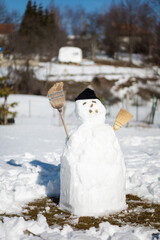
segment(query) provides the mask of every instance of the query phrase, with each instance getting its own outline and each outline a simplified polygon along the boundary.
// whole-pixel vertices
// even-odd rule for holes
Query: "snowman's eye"
[[[96,101],[91,101],[94,103],[96,103]]]
[[[87,103],[85,102],[82,104],[85,105]]]

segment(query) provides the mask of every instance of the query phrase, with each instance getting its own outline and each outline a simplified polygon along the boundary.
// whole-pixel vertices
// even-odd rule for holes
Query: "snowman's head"
[[[105,115],[106,111],[105,108],[101,102],[96,96],[93,90],[87,88],[87,89],[82,92],[76,99],[76,112],[77,116],[81,123],[104,123],[105,119]],[[89,92],[89,96],[88,94]]]

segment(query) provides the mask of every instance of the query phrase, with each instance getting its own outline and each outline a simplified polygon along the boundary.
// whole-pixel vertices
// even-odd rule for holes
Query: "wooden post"
[[[139,108],[138,101],[138,96],[137,94],[136,105],[136,121],[138,121],[138,106]]]
[[[6,126],[7,122],[8,111],[7,106],[7,96],[5,96],[4,105],[4,123]]]
[[[126,108],[129,113],[129,98],[130,100],[129,95],[129,91],[127,91],[126,100]],[[129,121],[127,124],[127,127],[129,127]]]

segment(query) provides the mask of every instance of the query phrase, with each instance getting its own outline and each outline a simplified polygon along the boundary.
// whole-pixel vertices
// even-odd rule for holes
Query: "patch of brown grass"
[[[23,216],[25,220],[29,220],[33,219],[36,220],[38,214],[43,214],[46,218],[47,222],[49,226],[58,226],[62,228],[66,223],[75,229],[80,230],[88,229],[92,227],[98,228],[100,223],[104,222],[108,222],[114,225],[123,226],[127,225],[136,226],[143,226],[153,228],[160,230],[160,204],[152,203],[146,200],[144,200],[139,197],[134,195],[128,194],[126,197],[126,201],[128,206],[127,210],[123,211],[119,213],[110,215],[107,217],[80,217],[74,216],[67,212],[63,211],[58,208],[58,199],[46,197],[46,198],[36,200],[27,204],[23,209],[20,215],[14,214],[16,215],[2,214],[0,215],[0,219],[2,222],[4,217],[8,217]]]
[[[131,65],[130,63],[126,61],[116,60],[110,61],[112,60],[106,60],[108,59],[104,60],[100,59],[95,59],[94,62],[99,65],[109,65],[117,67],[127,67],[136,68],[140,68],[140,66],[138,66],[132,63]]]

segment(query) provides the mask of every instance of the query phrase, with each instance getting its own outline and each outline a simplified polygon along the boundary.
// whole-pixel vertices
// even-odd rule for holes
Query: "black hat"
[[[96,95],[94,91],[88,88],[85,89],[85,90],[78,95],[75,99],[75,101],[79,100],[88,99],[99,99]]]

